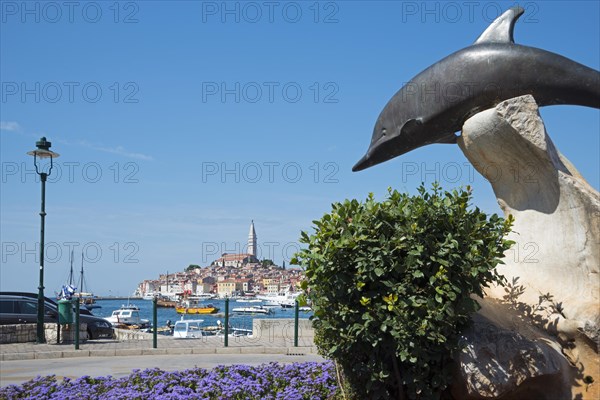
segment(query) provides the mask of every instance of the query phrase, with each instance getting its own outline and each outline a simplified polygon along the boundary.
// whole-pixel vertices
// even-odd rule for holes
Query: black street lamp
[[[45,185],[47,178],[51,173],[53,165],[53,159],[60,155],[49,150],[51,146],[51,142],[47,141],[43,136],[36,144],[37,149],[29,152],[26,154],[34,156],[34,162],[36,173],[40,176],[41,182],[41,210],[40,214],[41,218],[40,241],[40,260],[38,296],[37,315],[37,343],[45,343],[44,322],[44,271],[44,242],[45,220],[46,213],[45,210]],[[50,158],[50,167],[47,173],[41,172],[38,168],[37,158]]]

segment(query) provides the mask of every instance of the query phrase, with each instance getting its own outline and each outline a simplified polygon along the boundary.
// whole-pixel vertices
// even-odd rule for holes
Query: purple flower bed
[[[210,370],[198,368],[177,372],[166,372],[159,369],[135,370],[127,377],[115,379],[110,376],[93,378],[86,376],[73,380],[67,378],[58,383],[55,376],[38,377],[19,386],[11,385],[0,389],[0,399],[108,399],[112,400],[151,399],[245,399],[283,399],[287,400],[306,399],[330,399],[335,398],[337,390],[334,365],[330,362],[320,363],[304,363],[284,364],[272,363],[254,367],[242,365],[220,366]]]

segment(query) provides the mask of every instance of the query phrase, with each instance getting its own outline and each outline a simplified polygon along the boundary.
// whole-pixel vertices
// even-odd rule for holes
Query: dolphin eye
[[[387,130],[386,132],[386,128],[382,128],[381,131],[382,136],[386,136]]]

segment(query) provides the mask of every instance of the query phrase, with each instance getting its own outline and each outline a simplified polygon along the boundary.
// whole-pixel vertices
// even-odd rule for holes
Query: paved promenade
[[[16,384],[24,382],[37,376],[55,374],[60,377],[66,376],[75,377],[84,375],[97,376],[103,375],[122,376],[129,374],[132,369],[138,369],[158,367],[165,370],[178,370],[196,367],[211,368],[220,364],[235,364],[239,363],[256,365],[273,361],[281,362],[322,361],[314,346],[312,337],[306,338],[300,337],[298,347],[293,347],[293,340],[277,337],[229,337],[228,347],[224,347],[224,337],[210,336],[199,339],[177,339],[159,335],[156,349],[153,348],[152,335],[148,334],[137,340],[120,341],[103,339],[99,340],[91,340],[81,343],[79,350],[75,350],[73,344],[46,344],[26,343],[0,344],[0,385]]]
[[[316,349],[311,338],[299,338],[298,348],[293,346],[293,341],[278,337],[269,338],[237,337],[229,337],[228,347],[224,347],[224,337],[209,336],[198,339],[177,339],[159,335],[156,349],[153,348],[152,337],[149,333],[147,339],[120,341],[103,339],[97,340],[91,340],[81,343],[79,350],[75,350],[74,344],[47,344],[25,343],[4,344],[0,345],[0,361],[82,357],[122,356],[198,354],[242,354],[246,353],[257,354],[316,354]]]

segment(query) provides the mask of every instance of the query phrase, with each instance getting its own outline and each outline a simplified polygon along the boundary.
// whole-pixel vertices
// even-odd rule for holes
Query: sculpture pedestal
[[[504,264],[497,267],[499,273],[505,276],[510,284],[508,288],[493,287],[486,290],[490,303],[499,298],[501,306],[510,305],[512,321],[492,324],[494,333],[491,337],[501,337],[504,328],[521,335],[531,331],[531,344],[524,342],[521,346],[530,347],[542,355],[539,360],[521,360],[534,363],[523,371],[524,382],[507,385],[507,381],[491,382],[497,388],[502,387],[503,394],[512,393],[536,382],[531,378],[556,375],[557,358],[548,350],[540,350],[539,341],[554,342],[554,348],[562,352],[576,368],[570,380],[565,374],[563,381],[584,398],[597,398],[600,375],[598,348],[600,325],[600,195],[581,176],[569,161],[559,153],[548,136],[534,99],[530,96],[523,96],[502,102],[494,108],[478,113],[465,122],[458,144],[471,163],[491,184],[505,216],[512,215],[516,219],[509,238],[517,243],[505,255]],[[469,386],[466,380],[473,376],[468,369],[483,372],[477,375],[486,379],[485,365],[476,363],[485,358],[473,353],[469,356],[463,354],[458,362],[462,373],[455,386],[464,398],[490,398]],[[481,348],[480,332],[466,332],[466,341],[470,349]],[[493,358],[498,367],[508,368],[516,362],[502,365],[502,355],[487,351],[487,358]],[[554,340],[532,326],[536,324],[553,333],[560,340]],[[582,379],[589,375],[597,382],[587,389]],[[485,307],[475,320],[481,316],[487,317]]]
[[[505,265],[498,266],[498,271],[517,286],[522,285],[525,290],[518,300],[534,306],[541,295],[549,293],[568,321],[558,315],[554,316],[567,334],[575,328],[584,332],[587,337],[597,342],[600,328],[600,195],[581,176],[568,160],[559,153],[548,136],[534,99],[529,95],[501,102],[496,108],[481,112],[465,122],[459,145],[473,166],[490,181],[504,215],[512,214],[515,219],[513,230],[509,238],[517,243],[505,256]],[[507,294],[501,287],[488,290],[488,296],[501,298]]]

